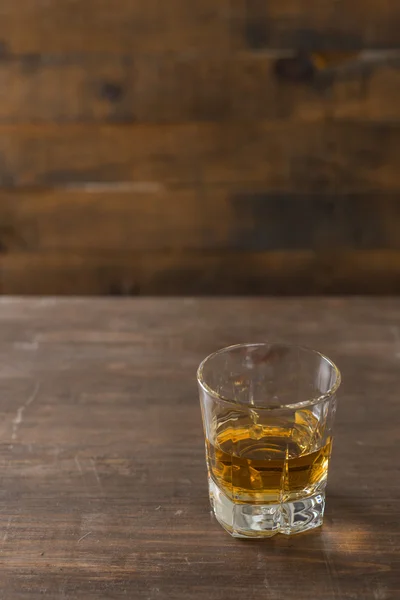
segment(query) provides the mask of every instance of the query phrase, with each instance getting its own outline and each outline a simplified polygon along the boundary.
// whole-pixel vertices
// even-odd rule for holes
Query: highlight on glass
[[[295,534],[320,526],[323,520],[325,504],[325,490],[332,445],[332,430],[336,406],[336,395],[341,379],[339,370],[330,359],[316,351],[295,345],[261,343],[255,344],[240,344],[217,351],[202,362],[197,373],[205,437],[210,501],[217,520],[233,537],[269,537],[277,533]]]

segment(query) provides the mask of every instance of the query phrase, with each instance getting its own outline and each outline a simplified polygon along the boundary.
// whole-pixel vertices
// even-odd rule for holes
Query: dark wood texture
[[[292,195],[283,193],[267,194],[263,186],[235,185],[216,186],[202,193],[191,188],[170,188],[146,181],[110,191],[92,185],[85,191],[77,189],[54,191],[3,192],[0,196],[0,293],[28,294],[115,294],[119,295],[160,294],[247,294],[278,293],[282,294],[353,293],[400,293],[400,204],[397,194],[354,193],[341,196],[333,193]]]
[[[138,55],[38,55],[4,56],[0,62],[0,81],[3,88],[0,109],[0,124],[49,123],[172,123],[212,121],[257,123],[262,119],[276,120],[289,118],[307,122],[320,122],[327,118],[351,119],[361,123],[367,120],[389,122],[399,120],[400,52],[378,52],[367,54],[330,53],[298,55],[293,53],[271,51],[264,53],[248,52],[201,54],[188,51],[174,54]],[[296,81],[292,72],[275,70],[284,61],[301,69],[306,60],[312,61],[310,75],[298,73]]]
[[[400,153],[400,9],[397,0],[272,0],[17,0],[2,0],[0,12],[0,293],[60,294],[120,294],[309,293],[397,293],[400,288]]]
[[[295,197],[286,193],[267,194],[260,188],[247,191],[239,186],[223,186],[202,194],[189,189],[178,188],[171,191],[148,184],[147,188],[112,193],[112,201],[105,192],[88,190],[84,192],[75,190],[46,193],[0,193],[0,242],[4,250],[38,252],[118,252],[122,244],[127,251],[185,251],[190,250],[271,251],[323,249],[341,247],[370,250],[387,249],[400,250],[400,237],[396,226],[400,221],[400,203],[396,194],[348,194],[341,197],[335,194],[299,194]]]
[[[397,0],[386,0],[378,4],[373,0],[341,0],[334,2],[327,0],[290,0],[266,2],[262,0],[194,0],[189,3],[185,0],[171,0],[167,3],[153,0],[131,2],[127,0],[87,0],[81,2],[74,0],[21,0],[17,3],[12,0],[3,0],[0,33],[5,52],[18,53],[42,53],[85,52],[98,53],[137,52],[142,53],[199,51],[228,53],[236,49],[247,48],[260,49],[265,47],[329,49],[373,47],[392,47],[399,44],[399,32],[400,11]]]
[[[400,478],[396,451],[399,441],[399,417],[400,301],[395,299],[298,299],[176,300],[105,300],[5,299],[1,300],[0,387],[0,549],[1,561],[0,598],[14,600],[123,598],[169,600],[223,600],[242,597],[281,600],[396,600],[400,594]],[[202,427],[195,380],[196,367],[201,359],[216,348],[244,340],[262,341],[268,338],[303,343],[323,351],[336,361],[343,373],[328,490],[326,521],[321,530],[291,538],[277,537],[265,542],[234,540],[219,527],[209,513]]]
[[[6,186],[70,186],[94,183],[157,183],[163,185],[188,185],[196,187],[225,183],[264,184],[268,191],[289,191],[293,194],[312,191],[398,191],[400,124],[331,122],[305,124],[297,121],[261,121],[253,124],[227,124],[216,123],[165,125],[161,126],[149,124],[126,127],[73,125],[66,127],[54,126],[4,127],[0,143],[0,157],[4,156],[4,163],[0,167],[1,185]]]
[[[130,252],[128,256],[116,254],[52,253],[16,253],[0,257],[1,273],[1,290],[3,295],[12,292],[24,295],[34,294],[87,295],[101,294],[118,296],[191,294],[198,295],[276,294],[289,295],[294,293],[308,295],[342,292],[348,294],[359,294],[361,289],[367,294],[387,294],[400,292],[400,259],[398,250],[293,251],[231,252],[217,251]]]

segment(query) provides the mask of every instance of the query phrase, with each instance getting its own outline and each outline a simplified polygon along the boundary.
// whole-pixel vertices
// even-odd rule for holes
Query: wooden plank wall
[[[400,3],[393,0],[189,0],[2,0],[0,10],[0,294],[79,294],[400,293]]]

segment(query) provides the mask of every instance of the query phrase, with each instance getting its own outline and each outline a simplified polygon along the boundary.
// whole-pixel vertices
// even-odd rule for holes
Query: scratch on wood
[[[268,577],[266,571],[264,574],[263,585],[266,590],[268,590],[268,599],[271,600],[281,600],[282,597],[280,592],[279,589],[275,589],[274,585],[271,585],[271,583]]]
[[[173,514],[176,516],[180,516],[182,515],[184,511],[182,510],[178,510]]]
[[[78,455],[75,455],[74,459],[75,465],[76,463],[77,468],[81,475],[83,473],[78,457]]]
[[[89,531],[78,540],[77,543],[79,543],[93,533],[91,532],[93,531]]]
[[[336,570],[327,551],[325,546],[325,542],[323,542],[323,560],[326,567],[327,574],[329,580],[333,598],[340,598],[341,596],[340,590],[338,588],[338,580]]]
[[[60,596],[61,598],[65,598],[65,589],[67,581],[68,580],[64,580],[61,585],[59,589]]]
[[[10,527],[13,519],[13,517],[9,517],[6,528],[6,530],[3,537],[3,543],[5,543],[7,541]]]
[[[102,489],[102,485],[97,469],[95,461],[92,457],[90,460],[92,465],[93,473],[94,471],[95,476],[100,488]]]
[[[187,564],[194,565],[218,565],[225,564],[225,562],[223,561],[206,561],[202,560],[200,561],[191,561]],[[185,562],[187,562],[186,560],[185,558]]]
[[[12,431],[12,440],[15,441],[17,437],[18,427],[23,421],[23,415],[25,410],[33,403],[36,398],[40,388],[40,384],[41,383],[37,382],[33,391],[31,395],[28,399],[22,406],[17,409],[16,415],[12,423],[13,424]]]
[[[325,552],[324,554],[324,561],[326,568],[328,577],[333,595],[334,598],[336,598],[336,593],[334,588],[334,584],[332,574],[330,562],[329,556],[328,558]]]

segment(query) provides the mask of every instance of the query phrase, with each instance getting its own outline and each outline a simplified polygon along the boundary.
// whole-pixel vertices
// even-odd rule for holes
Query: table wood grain
[[[0,599],[79,599],[124,598],[156,600],[224,600],[242,597],[275,600],[393,600],[400,597],[400,473],[399,468],[400,300],[388,298],[277,299],[22,299],[3,298],[0,302]],[[333,457],[328,488],[326,520],[321,530],[291,538],[278,536],[266,541],[239,541],[228,536],[211,517],[207,493],[202,426],[195,379],[196,368],[201,358],[216,348],[242,341],[263,341],[267,339],[300,342],[326,352],[341,368],[344,380],[339,401]]]

